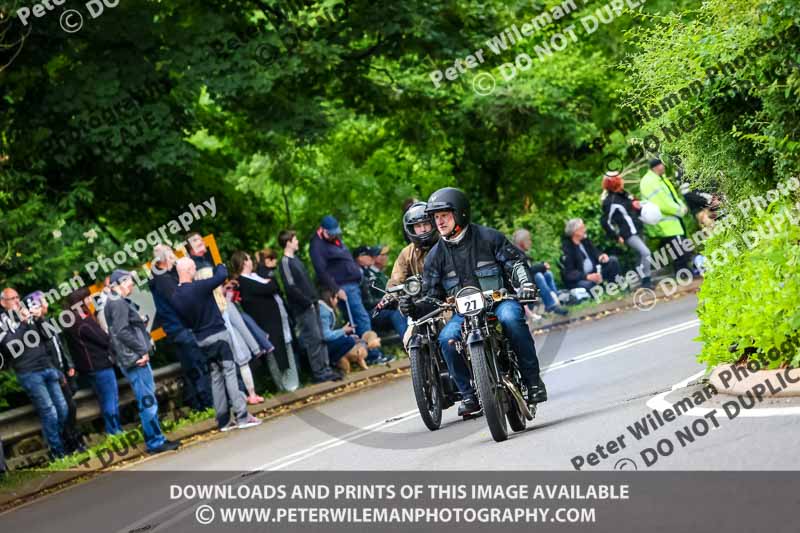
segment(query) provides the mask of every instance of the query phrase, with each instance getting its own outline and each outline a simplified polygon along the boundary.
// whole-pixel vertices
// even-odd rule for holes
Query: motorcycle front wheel
[[[435,371],[435,366],[431,354],[418,348],[410,348],[409,353],[412,382],[416,403],[422,419],[427,428],[432,431],[439,429],[442,421],[442,392],[438,376]]]
[[[480,401],[482,405],[486,421],[493,439],[497,442],[505,441],[508,437],[508,431],[503,404],[504,389],[495,380],[495,375],[488,362],[483,344],[469,345],[469,350]]]

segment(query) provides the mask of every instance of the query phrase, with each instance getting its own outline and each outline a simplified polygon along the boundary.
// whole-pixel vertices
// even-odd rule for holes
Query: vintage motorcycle
[[[455,311],[465,317],[462,327],[462,343],[461,350],[466,352],[471,362],[476,388],[486,421],[494,440],[500,442],[509,438],[508,426],[516,433],[525,429],[527,420],[534,420],[535,408],[530,410],[525,400],[526,390],[518,364],[518,358],[493,311],[502,301],[514,300],[523,305],[537,301],[519,299],[504,288],[484,291],[474,287],[465,287],[455,294]]]
[[[455,309],[455,302],[442,302],[427,300],[435,309],[410,323],[412,333],[407,348],[410,360],[412,383],[415,398],[423,423],[433,432],[441,427],[442,411],[461,401],[461,395],[449,372],[439,346],[438,334],[447,322],[446,313]],[[403,283],[385,291],[388,297],[396,299],[402,295],[416,299],[422,291],[421,280],[417,277],[410,277]],[[458,351],[466,361],[467,368],[471,368],[467,354],[462,350]],[[465,420],[481,416],[479,411],[463,417]]]

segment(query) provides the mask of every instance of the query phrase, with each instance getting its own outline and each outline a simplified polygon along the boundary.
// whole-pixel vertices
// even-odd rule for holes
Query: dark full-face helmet
[[[438,190],[431,195],[427,202],[426,213],[432,216],[435,212],[452,211],[454,215],[454,219],[457,227],[464,228],[470,223],[470,207],[468,198],[461,190],[449,187]]]
[[[421,248],[426,249],[431,247],[438,240],[438,231],[437,231],[431,215],[426,212],[427,203],[423,202],[416,202],[409,207],[403,216],[403,224],[404,232],[409,241]],[[420,223],[430,223],[431,229],[425,233],[419,234],[415,233],[414,225]]]

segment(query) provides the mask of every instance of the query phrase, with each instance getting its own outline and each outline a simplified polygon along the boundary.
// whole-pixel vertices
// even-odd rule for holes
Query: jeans
[[[556,299],[557,291],[552,271],[547,271],[543,273],[536,273],[534,276],[534,281],[540,292],[546,310],[549,310],[559,303]]]
[[[136,366],[128,368],[119,368],[129,381],[136,398],[147,451],[153,451],[159,448],[167,441],[161,430],[158,418],[158,409],[155,386],[151,367],[149,363],[142,367]]]
[[[343,336],[330,341],[326,341],[327,348],[331,365],[335,365],[343,357],[355,346],[355,340],[349,336]]]
[[[103,417],[105,428],[105,432],[110,435],[115,435],[123,432],[120,422],[119,406],[118,385],[113,367],[93,372],[88,376],[97,397]]]
[[[40,418],[43,432],[53,457],[62,457],[65,451],[61,436],[68,414],[68,407],[60,386],[61,373],[53,367],[39,371],[21,373],[17,375],[18,381],[28,395],[37,411]]]
[[[202,411],[213,405],[213,398],[208,373],[205,367],[205,356],[195,340],[191,339],[186,342],[175,342],[176,351],[182,368],[183,376],[183,399],[194,410]]]
[[[505,334],[510,340],[512,348],[517,355],[521,374],[526,385],[535,385],[538,381],[540,369],[533,339],[526,323],[523,308],[518,302],[508,300],[502,302],[495,308],[494,312],[502,326]],[[463,396],[475,394],[470,382],[470,374],[463,357],[457,351],[454,345],[450,344],[449,340],[457,340],[461,338],[461,326],[465,318],[460,315],[454,315],[439,334],[439,343],[450,373]]]
[[[361,293],[361,288],[358,284],[352,283],[340,285],[340,288],[347,294],[347,301],[340,301],[339,304],[341,310],[355,328],[357,334],[361,336],[372,329],[370,316],[363,304]],[[374,349],[368,351],[368,355],[367,360],[370,361],[382,356],[381,350]]]
[[[401,339],[404,337],[408,326],[407,319],[397,310],[383,309],[372,319],[372,323],[375,327],[375,329],[387,329],[392,328],[397,332]]]

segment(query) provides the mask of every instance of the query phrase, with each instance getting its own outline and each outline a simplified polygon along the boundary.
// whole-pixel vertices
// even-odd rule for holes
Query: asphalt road
[[[102,531],[127,531],[183,516],[148,487],[171,480],[191,478],[199,470],[208,471],[206,479],[227,479],[235,471],[461,470],[570,470],[578,463],[583,471],[612,470],[793,470],[798,469],[798,415],[782,416],[779,409],[798,404],[787,400],[768,406],[775,415],[729,419],[719,414],[716,428],[710,419],[689,414],[680,416],[637,440],[628,427],[652,413],[660,398],[673,403],[699,390],[699,386],[672,388],[703,370],[694,358],[700,349],[694,295],[660,304],[650,311],[632,311],[554,331],[536,339],[550,397],[526,431],[511,436],[505,443],[494,443],[482,418],[461,422],[452,408],[445,412],[442,429],[434,432],[427,430],[417,415],[409,378],[404,378],[266,422],[257,428],[238,431],[172,453],[146,459],[127,468],[125,473],[111,473],[49,496],[0,517],[1,531],[96,531],[96,512],[109,517]],[[642,450],[655,447],[661,439],[669,440],[675,448],[648,466]],[[695,440],[677,439],[676,432],[689,426]],[[123,489],[118,480],[127,475]]]

